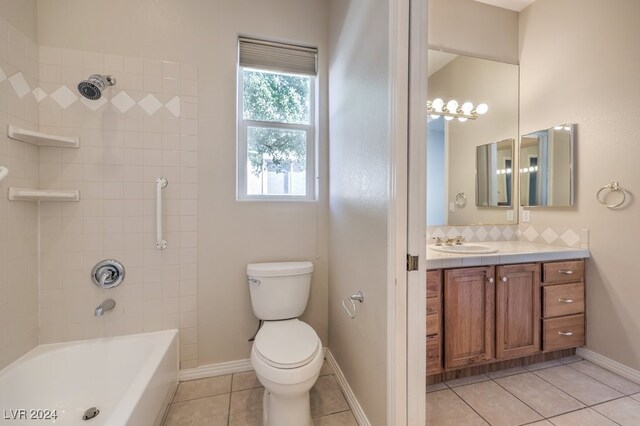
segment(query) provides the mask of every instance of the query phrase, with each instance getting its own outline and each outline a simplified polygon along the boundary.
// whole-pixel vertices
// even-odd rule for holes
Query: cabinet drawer
[[[427,315],[437,313],[441,311],[441,305],[440,298],[430,298],[428,299],[427,300]]]
[[[545,284],[572,282],[578,282],[583,280],[584,276],[584,260],[578,260],[576,261],[545,263],[543,266],[543,280]]]
[[[573,283],[571,284],[552,285],[543,287],[543,316],[546,318],[570,315],[577,314],[585,312],[584,293],[584,283]]]
[[[440,340],[439,335],[427,336],[427,374],[433,374],[441,372],[440,346]]]
[[[436,335],[434,334],[439,334],[440,330],[440,315],[438,314],[431,314],[426,316],[426,327],[427,333],[426,331],[427,336]]]
[[[543,320],[543,351],[551,351],[566,348],[578,347],[584,345],[584,337],[585,331],[584,314],[576,315]]]
[[[440,297],[441,287],[441,270],[432,270],[427,272],[427,298],[433,298]]]

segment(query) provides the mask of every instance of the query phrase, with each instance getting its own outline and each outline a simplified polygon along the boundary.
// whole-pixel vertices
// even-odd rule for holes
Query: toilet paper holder
[[[364,297],[362,291],[358,291],[358,292],[342,300],[342,304],[344,309],[347,313],[351,319],[355,319],[357,314],[356,310],[356,306],[355,302],[364,303]],[[352,309],[350,310],[347,304],[349,301],[352,305]]]

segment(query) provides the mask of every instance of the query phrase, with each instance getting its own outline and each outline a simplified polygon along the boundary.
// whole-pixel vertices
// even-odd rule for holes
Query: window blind
[[[313,76],[317,76],[317,49],[308,47],[259,40],[241,37],[239,40],[239,66],[246,67],[264,69],[288,73],[300,74]]]

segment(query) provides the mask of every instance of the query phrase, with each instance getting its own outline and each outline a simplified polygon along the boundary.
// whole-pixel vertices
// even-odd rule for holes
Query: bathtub
[[[97,425],[114,426],[130,425],[134,426],[159,425],[177,386],[178,366],[178,330],[166,331],[66,343],[40,345],[4,369],[0,373],[0,424],[45,424],[93,426]],[[82,420],[85,411],[92,406],[101,410],[97,416],[89,420]]]

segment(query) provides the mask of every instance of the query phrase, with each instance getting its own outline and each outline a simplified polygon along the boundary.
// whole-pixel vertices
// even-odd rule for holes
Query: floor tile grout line
[[[625,394],[627,393],[614,388],[606,383],[592,376],[587,373],[581,371],[567,364],[570,368],[591,378],[594,380],[599,382],[624,395],[628,396],[639,392],[637,392],[630,394]],[[602,369],[607,372],[619,377],[624,380],[628,381],[631,383],[638,385],[638,384],[627,379],[619,375],[601,367],[595,364],[591,363],[592,364]],[[584,361],[589,362],[589,361],[584,360]]]
[[[613,398],[609,400],[602,401],[596,404],[591,404],[591,405],[583,401],[563,390],[554,384],[550,382],[537,374],[535,375],[540,378],[555,387],[564,392],[573,398],[577,400],[583,404],[587,407],[588,407],[620,398],[620,397]],[[573,370],[593,380],[597,381],[589,376],[574,369]],[[599,382],[600,383],[621,394],[624,396],[625,395],[609,386],[608,386],[603,383]]]
[[[542,418],[536,421],[540,421],[546,418],[544,415],[540,413],[524,401],[494,380],[492,379],[493,382],[498,386],[503,389],[508,393],[521,402],[530,409],[535,413],[539,415]],[[523,373],[521,374],[525,374],[527,373]]]
[[[492,426],[490,422],[486,419],[463,398],[456,392],[454,388],[450,388],[451,391],[466,405],[474,412],[484,421],[490,426]],[[460,387],[462,386],[457,386]]]

